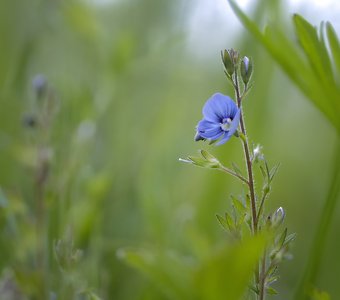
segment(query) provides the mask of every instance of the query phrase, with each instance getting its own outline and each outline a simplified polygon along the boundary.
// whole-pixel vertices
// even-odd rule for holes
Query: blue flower
[[[198,123],[197,128],[197,132],[195,137],[195,141],[204,140],[208,140],[212,141],[219,140],[216,145],[221,145],[228,141],[236,131],[238,127],[240,119],[240,110],[235,103],[231,98],[220,93],[216,93],[209,99],[207,101],[204,106],[202,111],[204,118]]]

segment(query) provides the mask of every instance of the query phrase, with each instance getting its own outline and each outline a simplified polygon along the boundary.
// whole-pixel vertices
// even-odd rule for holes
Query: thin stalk
[[[240,94],[238,79],[236,71],[234,77],[235,85],[235,89],[237,101],[237,104],[239,108],[241,113],[240,118],[240,123],[241,131],[245,138],[243,141],[243,148],[244,150],[247,169],[248,177],[248,183],[250,195],[252,215],[253,234],[257,234],[257,226],[258,220],[257,222],[256,201],[254,183],[253,171],[252,166],[252,162],[250,158],[250,155],[248,141],[245,124],[243,117],[242,102],[242,98]]]
[[[306,267],[299,285],[295,294],[295,300],[303,300],[308,299],[308,291],[314,287],[318,272],[319,271],[324,252],[326,241],[332,220],[334,216],[336,203],[339,198],[340,190],[340,137],[338,137],[335,153],[335,163],[333,171],[332,182],[329,189],[327,198],[324,205],[322,213],[312,245],[312,249],[309,256]]]
[[[264,203],[268,194],[268,192],[263,192],[263,193],[260,204],[257,214],[257,218],[259,219],[263,209]]]
[[[235,72],[234,77],[234,87],[236,95],[237,101],[237,105],[240,110],[240,124],[241,132],[245,138],[242,141],[246,164],[248,176],[248,185],[249,189],[251,206],[252,218],[252,230],[254,235],[256,235],[258,230],[258,222],[256,205],[255,186],[254,181],[252,161],[250,157],[249,145],[246,130],[245,122],[243,116],[242,102],[242,98],[239,85],[238,80],[237,72]],[[261,273],[258,265],[255,270],[255,281],[259,286],[260,291],[264,289],[264,280],[261,280]],[[264,300],[264,294],[260,292],[258,300]]]
[[[240,175],[239,175],[228,168],[222,165],[219,167],[219,171],[220,170],[233,176],[239,179],[243,182],[246,183],[249,187],[249,183],[247,179]]]
[[[265,298],[266,291],[265,290],[266,271],[266,250],[263,255],[261,267],[261,269],[259,281],[259,299],[264,300]]]

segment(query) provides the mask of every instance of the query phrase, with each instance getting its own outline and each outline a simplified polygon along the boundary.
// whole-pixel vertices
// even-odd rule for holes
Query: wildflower
[[[204,106],[202,111],[204,118],[198,123],[197,128],[197,132],[195,137],[195,141],[201,140],[218,141],[217,145],[223,144],[230,139],[232,135],[236,133],[240,119],[240,110],[235,103],[231,98],[220,93],[216,93],[209,99],[207,101]]]
[[[252,74],[253,66],[252,60],[246,56],[242,59],[241,64],[240,70],[241,74],[241,77],[244,83],[247,84],[249,81]]]

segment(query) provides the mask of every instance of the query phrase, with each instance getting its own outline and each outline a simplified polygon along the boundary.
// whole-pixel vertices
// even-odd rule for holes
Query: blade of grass
[[[320,267],[324,252],[326,239],[334,216],[336,204],[340,194],[340,138],[338,138],[335,151],[334,168],[332,171],[332,182],[329,188],[328,195],[326,199],[314,239],[312,246],[312,250],[309,256],[306,267],[295,294],[295,300],[304,300],[309,299],[309,291],[314,287]]]

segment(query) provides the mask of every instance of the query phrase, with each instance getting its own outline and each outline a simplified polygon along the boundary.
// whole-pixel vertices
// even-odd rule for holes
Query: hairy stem
[[[237,74],[235,73],[234,79],[235,83],[235,89],[237,101],[237,104],[241,112],[240,121],[240,123],[241,131],[245,138],[243,141],[243,148],[244,150],[247,169],[248,177],[248,183],[250,195],[252,215],[252,225],[253,233],[256,234],[257,232],[257,224],[256,199],[255,194],[254,181],[252,163],[250,156],[249,147],[245,124],[243,117],[242,102],[242,98],[241,98],[239,86]]]
[[[257,234],[258,228],[258,222],[256,205],[255,186],[254,181],[252,161],[250,157],[249,145],[248,140],[244,118],[243,119],[242,100],[238,79],[237,72],[235,72],[234,79],[234,86],[236,94],[237,104],[240,110],[240,124],[241,132],[244,137],[243,142],[243,146],[248,176],[248,184],[250,197],[252,217],[252,230],[254,235]],[[265,271],[263,271],[263,267],[265,270],[265,254],[264,256],[264,266],[262,263],[261,273],[259,266],[256,267],[255,272],[255,281],[258,286],[260,291],[258,300],[264,300],[264,293]]]
[[[247,179],[240,175],[239,175],[228,168],[222,165],[221,165],[219,169],[220,170],[233,176],[239,179],[243,182],[247,184],[249,187],[249,183]]]

